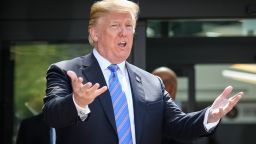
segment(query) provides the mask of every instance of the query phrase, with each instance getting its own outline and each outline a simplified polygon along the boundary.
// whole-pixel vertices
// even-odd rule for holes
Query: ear
[[[89,29],[89,30],[91,37],[94,42],[97,42],[98,40],[98,35],[97,30],[94,26]]]

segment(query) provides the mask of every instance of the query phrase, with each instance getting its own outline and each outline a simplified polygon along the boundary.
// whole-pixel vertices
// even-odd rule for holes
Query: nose
[[[121,26],[123,27],[120,27],[119,35],[123,37],[128,36],[126,35],[130,32],[129,31],[125,26]]]

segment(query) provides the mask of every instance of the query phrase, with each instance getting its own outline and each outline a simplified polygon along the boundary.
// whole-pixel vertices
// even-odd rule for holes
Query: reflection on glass
[[[256,20],[254,19],[220,19],[206,20],[200,19],[202,20],[150,20],[148,21],[147,32],[147,37],[161,37],[162,35],[161,30],[163,29],[168,29],[168,36],[171,37],[223,37],[244,36],[256,36]],[[161,25],[161,23],[165,23],[163,22],[168,22],[168,25]],[[167,28],[164,28],[164,26],[167,26]]]
[[[229,68],[222,71],[222,75],[225,77],[236,80],[242,82],[253,84],[255,85],[256,83],[256,65],[254,64],[234,64],[229,67]]]
[[[195,77],[196,77],[196,98],[198,102],[212,102],[217,96],[217,95],[221,93],[226,86],[231,85],[234,87],[234,93],[241,91],[245,92],[246,97],[245,95],[241,100],[241,104],[243,102],[256,102],[255,92],[256,94],[255,84],[249,83],[243,81],[239,81],[234,79],[232,79],[223,75],[223,71],[233,69],[234,64],[196,64],[195,67],[196,73]],[[255,65],[250,65],[253,66]]]

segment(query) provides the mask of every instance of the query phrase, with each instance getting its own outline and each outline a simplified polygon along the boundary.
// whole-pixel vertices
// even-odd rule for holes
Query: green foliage
[[[15,81],[14,80],[15,92],[15,108],[16,112],[15,114],[18,119],[22,119],[37,113],[41,112],[43,104],[43,97],[45,96],[46,82],[45,78],[47,70],[50,64],[63,60],[72,58],[78,56],[84,55],[90,52],[91,50],[90,46],[86,44],[39,44],[25,44],[17,45],[12,48],[12,52],[15,62],[15,71],[14,75]]]

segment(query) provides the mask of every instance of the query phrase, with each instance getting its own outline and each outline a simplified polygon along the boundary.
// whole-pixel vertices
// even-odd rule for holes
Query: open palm
[[[222,118],[224,116],[230,111],[232,110],[234,106],[235,106],[242,96],[243,94],[243,92],[240,92],[231,97],[228,98],[228,96],[232,91],[233,90],[232,86],[229,86],[224,89],[224,90],[214,101],[212,105],[209,110],[208,121],[208,123],[215,122]]]

